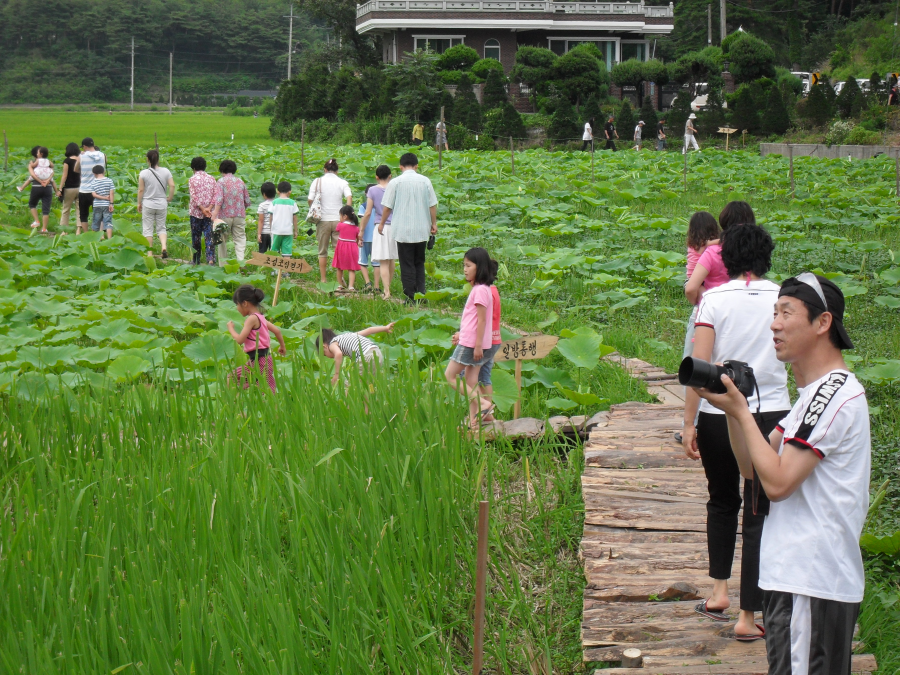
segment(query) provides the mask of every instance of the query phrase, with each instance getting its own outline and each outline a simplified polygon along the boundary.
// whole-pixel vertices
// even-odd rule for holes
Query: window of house
[[[621,60],[637,59],[641,61],[645,61],[647,56],[647,44],[643,42],[635,43],[622,42],[621,47]]]
[[[500,44],[498,40],[494,39],[488,39],[484,45],[484,58],[491,58],[500,61]]]
[[[616,41],[612,40],[568,39],[549,39],[549,48],[555,53],[560,56],[566,53],[570,50],[581,44],[588,43],[594,44],[602,54],[608,69],[612,68],[616,60]]]
[[[463,36],[415,36],[415,50],[429,50],[437,54],[441,54],[448,50],[450,47],[463,44]]]
[[[565,54],[567,50],[567,41],[558,39],[550,39],[549,42],[549,49],[559,56],[561,56]]]

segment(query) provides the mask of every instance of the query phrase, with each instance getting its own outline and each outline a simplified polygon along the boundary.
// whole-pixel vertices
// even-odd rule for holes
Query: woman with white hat
[[[696,114],[691,113],[688,118],[685,128],[684,143],[683,153],[684,155],[692,144],[695,150],[700,151],[695,135],[697,131],[693,124],[693,120],[697,119]]]

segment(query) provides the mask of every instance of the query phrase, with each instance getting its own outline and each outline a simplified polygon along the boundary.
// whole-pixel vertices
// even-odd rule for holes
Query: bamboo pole
[[[443,135],[446,137],[446,132],[444,120],[444,111],[445,109],[442,105],[441,109],[440,118]],[[439,170],[443,169],[442,168],[442,157],[443,143],[438,143],[439,163]],[[440,140],[440,134],[439,134],[437,140]]]
[[[512,176],[515,176],[514,149],[513,146],[513,139],[511,135],[509,138],[510,151],[511,167]]]
[[[517,398],[514,407],[514,419],[518,419],[521,412],[521,398],[522,376],[522,359],[516,359],[515,364],[515,378],[517,389]]]
[[[304,173],[305,153],[305,119],[301,121],[301,175],[305,174]]]
[[[687,180],[688,158],[688,152],[686,147],[683,154],[684,160],[683,175],[684,187],[684,191],[687,192]]]
[[[8,171],[8,142],[7,133],[5,129],[3,132],[4,158],[4,172]]]
[[[159,151],[159,147],[158,140],[157,132],[154,132],[154,142],[155,148],[157,152]]]
[[[478,533],[476,565],[475,612],[473,660],[473,675],[480,675],[483,667],[483,645],[484,635],[487,556],[489,503],[485,501],[480,501],[479,505],[478,524],[477,529]]]
[[[795,193],[794,171],[793,154],[793,148],[792,144],[788,144],[789,156],[789,169],[791,192],[791,196],[793,200]]]
[[[591,143],[591,171],[592,183],[595,177],[595,165],[594,146],[594,142],[592,138]]]
[[[895,167],[896,189],[896,194],[899,200],[900,198],[900,157],[895,157]]]
[[[272,305],[273,308],[276,307],[282,278],[282,271],[280,268],[277,273],[276,283],[273,296]]]

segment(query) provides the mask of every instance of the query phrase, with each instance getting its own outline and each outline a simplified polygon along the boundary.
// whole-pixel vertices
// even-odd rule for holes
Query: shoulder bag
[[[313,224],[317,224],[321,221],[322,217],[321,192],[320,187],[320,179],[317,179],[315,185],[315,190],[313,199],[307,214],[306,221]]]

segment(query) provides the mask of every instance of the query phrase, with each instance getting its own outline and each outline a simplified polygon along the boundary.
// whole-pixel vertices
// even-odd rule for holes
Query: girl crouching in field
[[[483,418],[493,412],[494,407],[488,400],[485,407],[478,394],[479,376],[482,367],[490,358],[489,354],[492,344],[491,320],[493,312],[493,297],[490,289],[496,270],[487,251],[483,248],[477,247],[466,252],[464,259],[464,273],[466,280],[472,287],[462,314],[458,342],[444,375],[451,387],[458,390],[457,379],[461,372],[465,372],[463,393],[469,401],[469,426],[475,430],[480,426],[478,417]]]
[[[278,327],[267,321],[261,312],[260,305],[264,298],[264,291],[248,284],[238,287],[233,296],[233,300],[240,314],[246,318],[241,333],[236,332],[233,321],[228,321],[228,329],[235,341],[242,346],[250,361],[234,371],[231,378],[244,382],[243,387],[247,390],[255,377],[264,377],[271,391],[276,393],[276,385],[274,373],[274,365],[270,351],[270,334],[274,334],[279,344],[278,353],[282,356],[287,354],[282,334]]]

